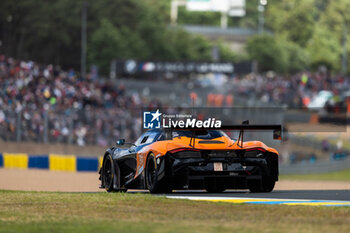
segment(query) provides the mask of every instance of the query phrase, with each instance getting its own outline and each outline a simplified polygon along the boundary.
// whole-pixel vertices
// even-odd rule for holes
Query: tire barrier
[[[45,155],[29,155],[25,153],[0,153],[0,167],[6,168],[29,169],[47,169],[51,171],[81,172],[97,172],[100,167],[102,163],[102,157],[88,157],[72,155],[51,154]]]

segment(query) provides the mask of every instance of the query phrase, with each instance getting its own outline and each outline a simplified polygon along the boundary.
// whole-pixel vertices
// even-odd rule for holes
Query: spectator
[[[146,105],[145,101],[136,94],[127,97],[124,86],[114,84],[109,81],[99,80],[94,75],[94,79],[80,79],[73,70],[66,72],[55,66],[50,65],[44,66],[31,61],[20,61],[0,55],[0,138],[5,141],[14,140],[19,136],[21,140],[42,142],[45,134],[50,142],[67,142],[81,145],[90,144],[109,145],[113,144],[116,138],[127,135],[126,140],[134,140],[140,133],[140,127],[134,127],[139,121],[141,113],[137,110]],[[152,105],[154,103],[146,103]]]
[[[326,152],[330,151],[329,150],[329,143],[327,139],[323,139],[322,142],[322,150]]]
[[[339,111],[339,105],[343,102],[342,97],[350,88],[350,83],[349,79],[342,76],[334,76],[330,77],[326,72],[321,72],[313,73],[305,72],[290,76],[281,76],[270,72],[265,75],[259,74],[251,74],[238,78],[232,79],[231,88],[230,93],[238,94],[245,97],[258,99],[262,102],[280,105],[285,105],[294,108],[300,108],[305,107],[306,104],[322,90],[327,90],[332,92],[334,97],[332,99],[334,111]]]

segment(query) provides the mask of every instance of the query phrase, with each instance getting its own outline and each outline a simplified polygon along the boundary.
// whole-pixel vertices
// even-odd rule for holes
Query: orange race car
[[[153,129],[146,132],[139,137],[135,143],[125,143],[124,139],[118,140],[116,147],[109,148],[105,153],[100,171],[101,188],[111,191],[125,191],[129,189],[147,189],[152,193],[165,193],[181,189],[205,189],[209,192],[221,192],[227,189],[248,189],[252,192],[271,192],[278,178],[278,152],[272,148],[259,141],[251,141],[243,142],[244,130],[274,130],[274,139],[281,139],[281,125],[240,125],[235,126],[221,127],[221,130],[209,129]],[[234,140],[227,136],[222,130],[235,130],[240,130],[239,138]]]

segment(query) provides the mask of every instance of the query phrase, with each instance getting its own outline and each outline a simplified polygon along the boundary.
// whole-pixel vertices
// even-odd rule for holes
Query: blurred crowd
[[[248,98],[253,98],[265,103],[271,103],[279,105],[287,105],[288,107],[297,108],[307,107],[312,108],[328,108],[331,110],[337,110],[334,108],[345,106],[346,97],[350,95],[350,82],[349,78],[340,75],[336,76],[329,75],[328,72],[323,71],[314,73],[305,72],[290,76],[280,76],[271,72],[264,75],[258,74],[259,75],[252,74],[239,78],[233,79],[233,88],[235,93]]]
[[[61,142],[82,145],[88,144],[109,145],[122,136],[127,140],[137,138],[141,131],[140,107],[150,103],[146,103],[136,94],[130,96],[126,95],[125,88],[121,85],[117,85],[111,82],[88,75],[85,79],[81,79],[75,74],[74,70],[64,71],[57,66],[50,65],[44,66],[31,61],[26,62],[17,60],[0,55],[0,140],[11,141]]]
[[[113,144],[117,138],[124,138],[128,141],[134,141],[141,133],[141,112],[143,107],[159,108],[162,104],[156,100],[149,101],[152,97],[145,98],[137,92],[130,94],[123,85],[113,81],[97,77],[96,73],[89,73],[85,79],[79,77],[74,70],[63,71],[59,66],[43,65],[30,61],[21,61],[0,54],[0,140],[7,141],[61,142],[81,145],[94,144],[105,146]],[[302,107],[309,106],[322,91],[327,91],[328,95],[316,104],[336,105],[344,102],[346,96],[350,96],[350,80],[340,76],[329,77],[325,72],[311,73],[305,72],[290,77],[286,77],[268,73],[264,75],[251,74],[241,77],[228,80],[231,85],[225,84],[226,96],[222,94],[215,95],[208,93],[207,106],[235,106],[234,99],[237,95],[244,98],[253,98],[268,104],[288,105],[290,107]],[[191,98],[197,98],[196,93],[191,93]],[[200,93],[200,86],[194,90]],[[172,85],[167,85],[171,91]]]

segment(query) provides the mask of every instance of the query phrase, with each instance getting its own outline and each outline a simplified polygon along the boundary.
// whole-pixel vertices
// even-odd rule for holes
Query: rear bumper
[[[217,187],[219,186],[226,189],[246,189],[251,185],[259,185],[262,181],[263,177],[271,177],[276,181],[278,178],[278,162],[277,164],[277,168],[269,163],[269,160],[265,158],[229,158],[209,158],[211,159],[198,158],[178,159],[169,154],[167,154],[161,158],[158,167],[158,180],[171,183],[174,189],[204,189],[208,187]],[[222,171],[214,171],[214,163],[222,163]]]

